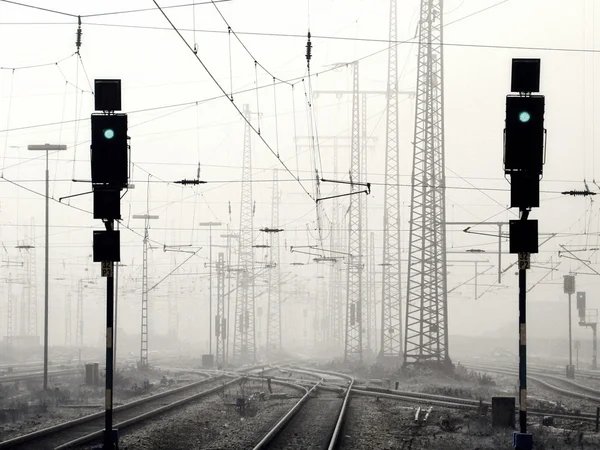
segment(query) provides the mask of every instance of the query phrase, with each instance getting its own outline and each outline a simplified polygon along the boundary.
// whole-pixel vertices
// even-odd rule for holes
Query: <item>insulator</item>
[[[306,55],[307,65],[310,66],[310,61],[312,57],[312,51],[311,34],[309,30],[307,37],[309,37],[308,38],[306,46]]]

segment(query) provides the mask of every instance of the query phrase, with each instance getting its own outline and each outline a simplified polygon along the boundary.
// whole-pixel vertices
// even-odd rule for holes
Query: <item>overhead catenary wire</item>
[[[223,95],[227,97],[227,93],[209,70],[197,53],[195,53],[181,33],[175,26],[166,14],[161,8],[157,1],[153,0],[154,3],[159,10],[181,39],[194,55],[203,68],[214,82],[222,93]],[[295,176],[285,163],[277,155],[277,154],[268,143],[260,134],[259,130],[254,127],[249,119],[243,113],[235,103],[233,100],[231,103],[239,114],[244,120],[255,134],[257,134],[261,140],[286,170],[291,175],[295,178]],[[297,180],[300,186],[311,199],[315,200],[308,190],[304,186],[301,181]]]

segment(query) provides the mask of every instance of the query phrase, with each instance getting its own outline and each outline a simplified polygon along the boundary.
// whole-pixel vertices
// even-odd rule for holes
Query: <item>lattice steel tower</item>
[[[243,363],[255,361],[256,357],[255,335],[254,284],[253,249],[253,221],[252,188],[251,143],[251,129],[248,123],[245,124],[242,183],[240,218],[238,264],[236,298],[236,314],[234,332],[233,358]],[[252,117],[248,105],[244,105],[244,113],[249,123]]]
[[[272,210],[271,219],[270,246],[269,279],[269,285],[267,315],[267,339],[266,344],[267,352],[273,354],[281,351],[282,346],[281,325],[281,282],[280,259],[280,242],[278,229],[279,225],[279,212],[280,196],[278,178],[278,171],[274,169],[273,174]]]
[[[397,47],[395,43],[397,36],[396,0],[390,0],[390,9],[389,35],[390,41],[388,67],[387,108],[386,153],[383,234],[382,287],[382,313],[380,359],[396,359],[399,363],[402,355],[402,331],[401,326],[402,314],[400,249],[400,189],[398,133],[398,90]]]
[[[361,233],[362,217],[359,199],[361,186],[353,183],[350,188],[354,195],[349,196],[350,202],[349,212],[348,259],[346,318],[346,329],[344,361],[349,362],[363,362],[362,310],[363,285],[362,280],[362,242]],[[354,61],[353,66],[352,134],[351,139],[351,151],[350,182],[359,183],[360,163],[360,140],[359,117],[359,63]]]
[[[217,276],[217,308],[215,320],[216,352],[216,361],[217,367],[222,367],[226,362],[226,350],[227,328],[227,322],[225,314],[225,271],[224,252],[219,252],[216,266]]]
[[[443,96],[443,23],[442,0],[422,0],[419,27],[418,77],[417,83],[411,206],[407,291],[406,329],[404,363],[427,363],[439,364],[450,363],[448,352],[447,327],[446,239],[445,234],[445,182]]]

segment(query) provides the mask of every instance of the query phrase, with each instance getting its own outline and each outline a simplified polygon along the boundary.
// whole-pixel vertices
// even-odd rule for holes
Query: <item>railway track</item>
[[[206,379],[195,382],[113,408],[113,427],[121,430],[135,425],[148,419],[196,400],[213,395],[234,384],[244,376],[255,379],[254,371],[261,370],[262,366],[250,366],[228,374],[209,374]],[[76,419],[0,442],[0,450],[9,449],[23,450],[28,449],[60,449],[76,447],[101,440],[104,428],[104,411],[84,416]],[[200,370],[193,370],[194,373],[205,373]],[[289,381],[281,384],[292,385]]]
[[[310,389],[306,388],[306,393],[282,419],[274,425],[254,448],[254,450],[271,449],[328,449],[333,450],[339,443],[354,381],[352,377],[347,375],[308,369],[300,368],[296,370],[307,374],[311,373],[317,377],[322,377]],[[323,383],[324,377],[336,377],[346,380],[347,387],[343,393],[338,393],[336,387],[333,392],[316,395],[316,391]]]
[[[206,379],[119,406],[113,409],[113,422],[115,428],[124,429],[155,416],[188,403],[216,393],[237,382],[241,376],[238,372],[238,377],[233,379],[222,376],[211,376]],[[69,448],[100,440],[103,436],[104,424],[104,411],[88,415],[50,427],[0,442],[0,449],[15,449],[20,450],[36,448],[45,449],[56,449]]]
[[[568,379],[529,370],[527,379],[540,385],[551,391],[565,395],[597,403],[600,403],[600,390],[595,389],[578,383]],[[509,369],[489,367],[490,366],[478,366],[469,364],[464,367],[483,372],[501,374],[513,376],[518,376],[518,371]],[[569,386],[573,389],[579,390],[581,392],[562,388],[547,382],[547,380],[556,380]]]

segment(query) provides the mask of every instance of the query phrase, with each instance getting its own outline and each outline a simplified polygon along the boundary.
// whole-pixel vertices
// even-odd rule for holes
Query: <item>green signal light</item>
[[[114,130],[112,129],[105,129],[103,132],[104,137],[107,139],[112,139],[115,135]]]
[[[519,113],[519,121],[522,123],[526,123],[530,121],[531,117],[530,113],[526,112],[528,111],[524,111]]]

